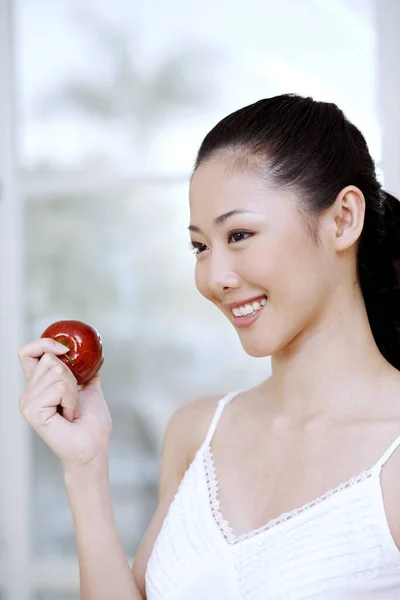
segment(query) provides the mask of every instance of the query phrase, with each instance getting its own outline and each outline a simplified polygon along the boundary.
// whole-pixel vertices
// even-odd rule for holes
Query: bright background
[[[188,179],[198,147],[207,131],[227,113],[261,98],[290,91],[336,102],[365,134],[388,190],[400,194],[400,82],[398,68],[400,60],[400,4],[395,0],[205,0],[196,3],[185,0],[84,0],[0,0],[0,339],[0,600],[78,600],[79,594],[76,546],[60,466],[40,440],[30,431],[16,409],[23,384],[16,356],[17,347],[40,334],[50,322],[63,318],[76,318],[94,324],[102,333],[106,356],[102,381],[114,423],[110,462],[110,476],[118,528],[130,561],[155,508],[161,443],[167,421],[174,408],[200,395],[248,387],[269,375],[269,361],[245,355],[230,324],[196,292],[193,279],[194,258],[188,249]]]

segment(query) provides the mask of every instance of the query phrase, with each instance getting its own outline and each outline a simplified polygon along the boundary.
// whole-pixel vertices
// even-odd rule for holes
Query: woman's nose
[[[213,293],[218,295],[219,294],[225,292],[230,289],[235,289],[239,287],[241,283],[241,280],[238,274],[232,269],[232,265],[229,265],[221,260],[211,259],[209,265],[208,278],[208,286]]]

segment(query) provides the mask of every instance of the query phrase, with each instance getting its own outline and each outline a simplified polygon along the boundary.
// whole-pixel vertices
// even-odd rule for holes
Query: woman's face
[[[320,319],[333,289],[332,266],[335,254],[321,244],[316,244],[299,216],[294,193],[284,189],[269,187],[255,173],[229,169],[221,158],[213,158],[200,165],[192,179],[190,190],[190,232],[197,259],[195,273],[196,285],[201,294],[216,305],[235,327],[245,351],[258,357],[276,354]]]

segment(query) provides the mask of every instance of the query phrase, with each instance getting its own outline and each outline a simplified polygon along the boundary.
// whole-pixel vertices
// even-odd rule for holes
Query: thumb
[[[83,391],[101,391],[101,380],[100,371],[98,371],[94,377],[87,383],[82,386],[81,389]]]
[[[107,404],[105,400],[101,386],[101,377],[98,372],[87,384],[83,385],[80,394],[79,416],[82,420],[82,422],[86,420],[91,421],[93,418],[103,420],[103,416],[106,420],[110,419],[110,415]]]

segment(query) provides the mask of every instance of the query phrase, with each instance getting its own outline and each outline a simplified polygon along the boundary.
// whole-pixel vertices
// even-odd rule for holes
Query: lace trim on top
[[[322,495],[298,508],[282,514],[278,517],[270,520],[264,525],[249,532],[239,535],[235,535],[232,528],[227,520],[223,518],[221,511],[220,502],[218,498],[218,491],[219,485],[216,472],[215,463],[211,448],[211,444],[204,449],[203,460],[205,470],[207,487],[209,500],[213,517],[224,539],[230,544],[235,544],[253,537],[282,523],[287,521],[326,500],[326,499],[371,477],[373,473],[373,468],[368,470],[363,471],[359,474],[331,489]]]

